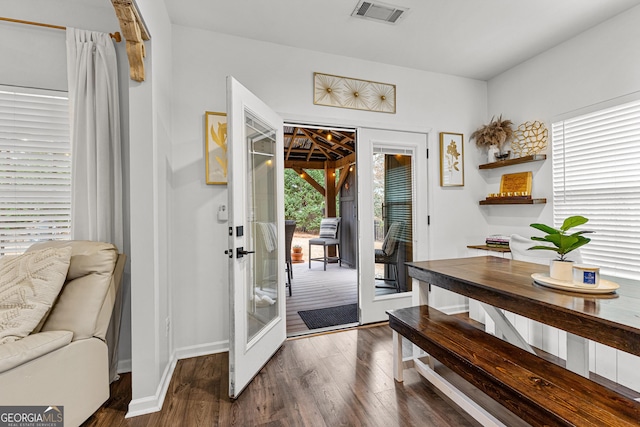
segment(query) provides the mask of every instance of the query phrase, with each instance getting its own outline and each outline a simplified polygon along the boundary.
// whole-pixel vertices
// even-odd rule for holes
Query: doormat
[[[358,322],[358,317],[357,304],[349,304],[345,305],[318,309],[302,311],[298,311],[298,313],[306,325],[310,329],[315,329]]]

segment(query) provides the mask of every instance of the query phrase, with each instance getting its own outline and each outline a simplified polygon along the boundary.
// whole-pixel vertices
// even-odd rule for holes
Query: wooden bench
[[[462,320],[427,306],[419,306],[389,311],[389,324],[392,329],[412,342],[490,397],[533,426],[640,426],[640,404],[607,388],[482,331]]]

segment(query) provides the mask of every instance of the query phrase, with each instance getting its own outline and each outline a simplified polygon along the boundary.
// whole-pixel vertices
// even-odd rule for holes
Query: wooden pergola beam
[[[334,167],[338,169],[348,165],[353,164],[356,162],[356,155],[355,153],[351,153],[351,154],[333,162],[330,163],[332,163]]]
[[[145,80],[144,57],[146,56],[144,40],[149,40],[150,36],[142,18],[135,4],[132,0],[111,0],[113,6],[120,25],[121,31],[123,36],[126,41],[126,47],[130,70],[130,78],[135,81],[141,82]]]
[[[299,176],[307,182],[315,189],[322,194],[323,197],[326,197],[326,193],[324,188],[318,183],[307,173],[301,168],[297,167],[292,168],[297,172]]]
[[[286,160],[285,163],[285,168],[288,168],[296,170],[296,168],[303,169],[310,169],[314,170],[318,169],[323,170],[325,169],[325,161],[309,161],[309,162],[302,160]]]
[[[291,140],[285,156],[285,161],[289,159],[289,156],[293,147],[298,128],[296,126],[296,129],[295,127],[291,136]]]
[[[344,167],[340,169],[340,175],[339,180],[336,186],[336,193],[340,192],[350,173],[350,166],[344,166]]]

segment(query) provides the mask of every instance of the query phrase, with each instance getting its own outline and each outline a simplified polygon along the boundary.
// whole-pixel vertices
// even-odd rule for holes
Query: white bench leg
[[[393,336],[392,340],[393,344],[393,371],[394,379],[399,382],[403,382],[403,373],[402,340],[402,336],[397,332],[393,329]]]
[[[583,376],[589,378],[589,341],[582,337],[567,332],[567,351],[566,368],[571,371]]]

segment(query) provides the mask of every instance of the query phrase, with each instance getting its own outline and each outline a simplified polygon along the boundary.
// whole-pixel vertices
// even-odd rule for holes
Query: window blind
[[[55,239],[68,239],[70,234],[71,198],[71,158],[67,93],[0,86],[0,255],[21,253],[34,242]]]
[[[552,124],[553,206],[555,226],[559,226],[566,217],[574,215],[583,215],[590,221],[579,229],[596,231],[589,236],[593,241],[579,250],[586,263],[600,266],[603,273],[625,278],[640,279],[640,100],[562,121]]]

